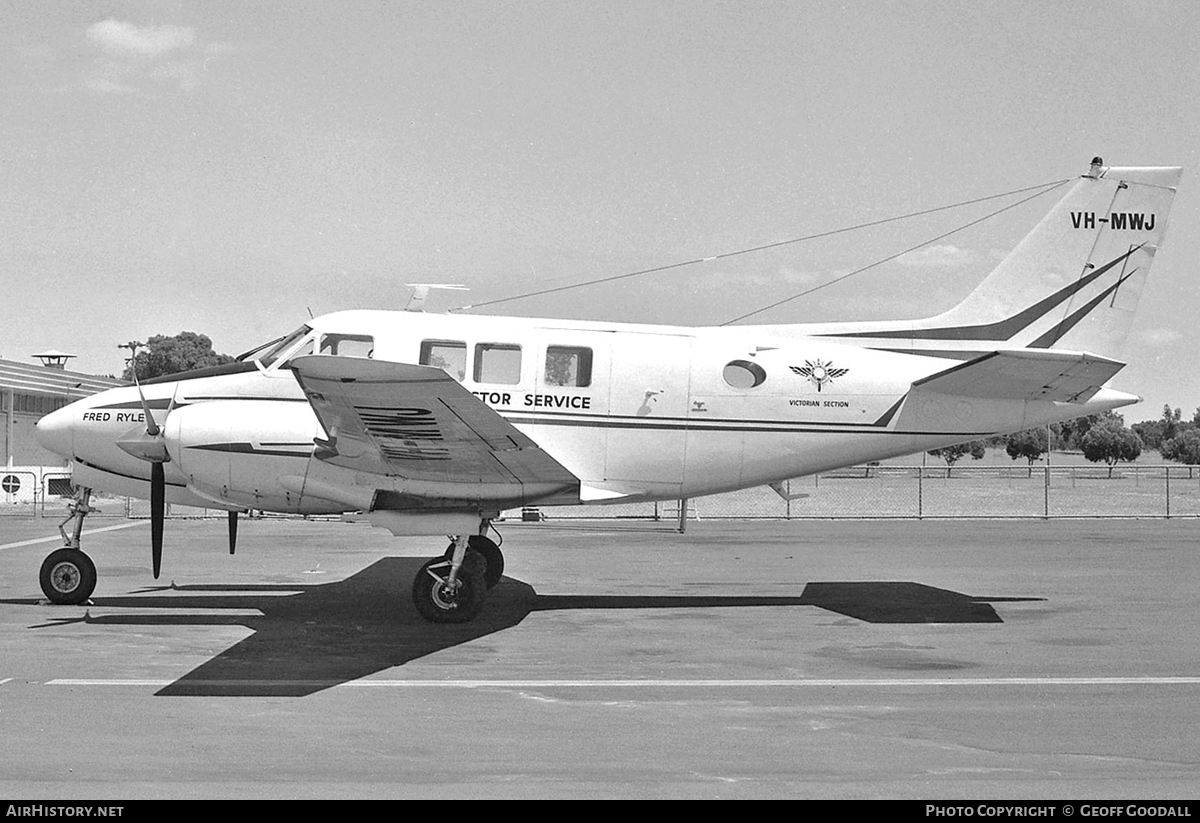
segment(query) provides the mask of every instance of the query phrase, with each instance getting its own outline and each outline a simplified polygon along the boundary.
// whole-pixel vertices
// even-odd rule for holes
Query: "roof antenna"
[[[416,283],[418,284],[405,284],[414,290],[404,310],[412,312],[422,312],[431,289],[454,290],[469,290],[467,286],[458,284]]]

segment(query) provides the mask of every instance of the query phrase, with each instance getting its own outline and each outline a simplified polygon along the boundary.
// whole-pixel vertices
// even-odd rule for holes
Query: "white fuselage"
[[[754,486],[1089,414],[1133,402],[1133,397],[1104,389],[1085,403],[922,396],[910,398],[913,382],[955,364],[944,357],[881,350],[802,334],[802,327],[754,327],[695,328],[383,311],[348,311],[318,317],[282,349],[216,374],[163,378],[143,384],[145,398],[164,431],[171,460],[165,464],[168,502],[303,513],[345,511],[356,507],[302,494],[279,480],[307,473],[316,463],[313,439],[327,437],[286,362],[296,354],[327,353],[442,367],[579,479],[581,501],[688,498]],[[147,496],[150,465],[114,445],[124,434],[146,428],[138,388],[124,387],[92,396],[44,418],[38,432],[45,446],[71,459],[77,483],[119,494]]]

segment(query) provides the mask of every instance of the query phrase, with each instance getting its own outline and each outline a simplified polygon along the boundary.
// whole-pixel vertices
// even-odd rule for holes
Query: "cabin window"
[[[465,377],[466,372],[467,350],[466,343],[460,341],[426,340],[421,343],[419,364],[442,369],[455,379],[461,382]]]
[[[374,352],[374,337],[367,335],[339,334],[324,334],[321,339],[321,347],[319,353],[325,355],[361,357],[372,357]]]
[[[476,383],[515,384],[520,383],[521,371],[521,347],[517,345],[498,343],[482,343],[476,345],[473,376]]]
[[[767,378],[765,370],[757,364],[743,360],[730,361],[724,368],[723,377],[726,383],[732,387],[740,389],[747,389],[756,387],[762,384]]]
[[[592,359],[592,349],[583,347],[548,346],[545,368],[545,383],[550,386],[587,387],[591,385]]]

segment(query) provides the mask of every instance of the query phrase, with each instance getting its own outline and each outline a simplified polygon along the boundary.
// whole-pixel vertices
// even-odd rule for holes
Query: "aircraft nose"
[[[73,451],[74,409],[66,407],[49,414],[40,419],[35,425],[35,435],[37,440],[42,447],[68,460],[73,459]]]

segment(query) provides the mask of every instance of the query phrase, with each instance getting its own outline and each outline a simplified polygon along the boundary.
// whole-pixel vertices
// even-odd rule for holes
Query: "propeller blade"
[[[159,434],[160,430],[153,416],[140,385],[135,368],[133,374],[135,385],[138,391],[141,402],[146,419],[147,427],[147,433],[153,437]]]
[[[163,424],[165,425],[166,420],[170,415],[171,411],[175,409],[179,384],[177,382],[174,387],[168,407],[164,415]]]
[[[231,510],[228,514],[229,540],[229,552],[231,556],[235,554],[238,522],[238,512]]]
[[[154,579],[158,579],[161,566],[164,516],[165,504],[165,471],[162,463],[156,462],[151,464],[151,526],[152,548],[152,566]]]

